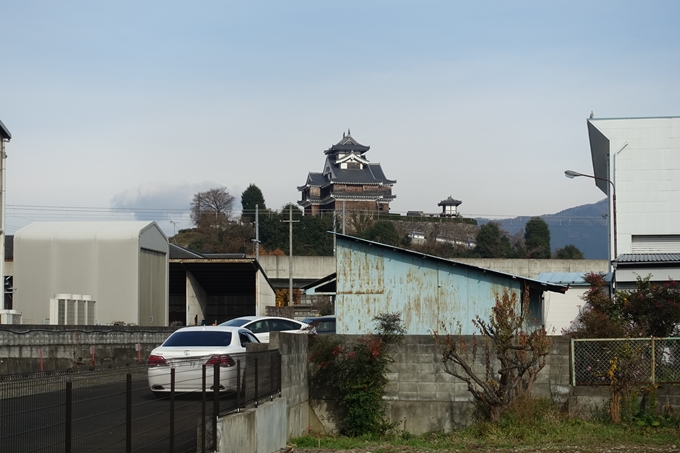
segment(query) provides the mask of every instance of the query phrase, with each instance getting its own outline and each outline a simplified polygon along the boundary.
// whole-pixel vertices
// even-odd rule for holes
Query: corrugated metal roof
[[[544,272],[537,275],[537,280],[552,284],[567,285],[588,285],[583,278],[589,273],[569,272]],[[606,282],[611,280],[611,274],[607,274],[605,277]]]
[[[175,244],[169,243],[169,259],[188,259],[197,258],[199,259],[204,257],[202,255],[193,251],[179,246]]]
[[[66,239],[118,239],[139,238],[140,232],[154,225],[162,232],[158,227],[154,221],[120,221],[118,222],[35,222],[18,230],[14,235],[23,239],[29,238],[32,239],[51,239],[55,238]]]
[[[643,254],[622,254],[618,256],[616,262],[619,263],[671,263],[680,262],[680,253],[666,253],[652,254],[647,253]]]
[[[456,265],[478,270],[485,273],[489,273],[508,278],[518,280],[523,282],[531,287],[539,287],[545,290],[562,293],[566,293],[567,287],[565,286],[552,284],[547,282],[497,271],[453,260],[443,258],[436,256],[384,244],[339,233],[333,233],[339,238],[360,242],[393,250],[427,259],[438,261],[445,262],[451,265],[452,263]]]
[[[9,140],[13,137],[2,121],[0,121],[0,139],[5,139]]]

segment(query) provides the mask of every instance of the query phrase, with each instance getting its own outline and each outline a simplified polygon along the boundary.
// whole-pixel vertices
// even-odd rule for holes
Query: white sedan
[[[171,369],[175,368],[175,390],[181,392],[202,391],[202,365],[206,364],[206,391],[213,391],[214,380],[213,375],[214,364],[219,364],[220,372],[219,391],[235,391],[237,387],[237,371],[236,360],[241,360],[241,374],[245,368],[245,352],[247,343],[259,343],[258,339],[248,330],[236,327],[212,326],[198,326],[178,329],[166,339],[164,343],[152,351],[148,360],[148,380],[150,389],[156,394],[171,391]]]
[[[219,325],[221,326],[242,327],[248,329],[257,337],[260,342],[265,343],[269,343],[270,332],[275,331],[284,331],[294,333],[308,333],[311,329],[310,325],[302,322],[286,318],[279,317],[257,316],[245,316],[230,320]]]

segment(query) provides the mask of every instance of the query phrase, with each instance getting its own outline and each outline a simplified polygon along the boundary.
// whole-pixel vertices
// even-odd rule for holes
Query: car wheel
[[[152,391],[152,393],[155,399],[157,400],[162,399],[167,397],[167,395],[163,392],[156,391]]]

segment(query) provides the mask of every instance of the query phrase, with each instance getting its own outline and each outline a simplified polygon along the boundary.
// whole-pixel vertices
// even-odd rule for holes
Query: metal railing
[[[611,384],[613,379],[627,379],[630,383],[641,384],[675,384],[680,383],[680,338],[651,338],[584,339],[571,339],[571,371],[572,385],[587,385],[594,386]]]
[[[213,451],[217,441],[217,418],[280,396],[281,378],[281,358],[277,350],[231,355],[233,360],[228,366],[197,364],[195,358],[189,357],[168,367],[169,384],[165,392],[151,392],[145,365],[102,370],[46,372],[14,375],[0,375],[0,452],[50,452],[159,451],[180,452]],[[187,379],[195,380],[197,371],[199,378],[199,388],[192,392],[178,392],[177,387],[186,389]],[[217,392],[209,391],[216,387],[228,390]],[[195,368],[193,373],[188,372],[188,368]]]

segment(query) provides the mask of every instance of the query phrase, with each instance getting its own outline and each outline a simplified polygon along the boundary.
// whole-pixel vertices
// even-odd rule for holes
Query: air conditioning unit
[[[0,324],[21,324],[22,322],[21,320],[22,314],[16,310],[8,310],[2,309],[0,312]]]
[[[54,298],[50,299],[50,311],[49,324],[58,325],[95,325],[95,303],[91,295],[69,294],[55,294]]]

